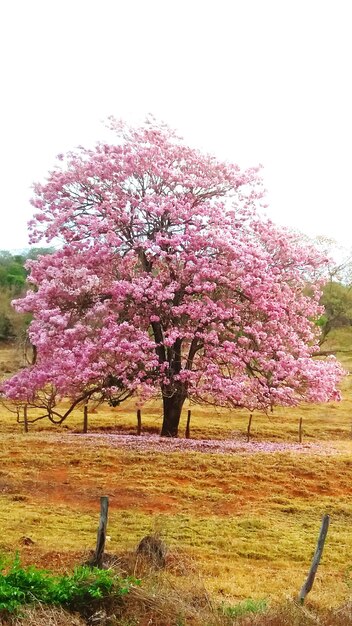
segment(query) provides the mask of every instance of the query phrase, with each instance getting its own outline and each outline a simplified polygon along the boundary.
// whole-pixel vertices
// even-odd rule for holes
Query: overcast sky
[[[327,235],[349,246],[352,238],[352,98],[351,75],[352,49],[350,1],[298,0],[95,0],[2,0],[0,11],[1,95],[0,103],[1,199],[0,249],[21,248],[27,245],[26,222],[31,216],[31,182],[43,179],[54,163],[55,155],[79,144],[90,145],[107,134],[101,122],[109,115],[140,121],[150,112],[178,130],[190,144],[245,166],[262,163],[269,207],[266,213],[276,222],[299,229],[311,235]]]

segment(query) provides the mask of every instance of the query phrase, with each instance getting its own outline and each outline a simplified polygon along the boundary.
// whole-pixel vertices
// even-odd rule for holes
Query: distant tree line
[[[27,328],[31,318],[30,314],[20,314],[15,311],[11,304],[12,300],[22,295],[26,290],[27,271],[25,265],[28,260],[35,259],[40,255],[51,253],[54,248],[33,248],[19,253],[13,254],[8,251],[0,251],[0,340],[5,341],[12,340],[18,338],[25,337]]]

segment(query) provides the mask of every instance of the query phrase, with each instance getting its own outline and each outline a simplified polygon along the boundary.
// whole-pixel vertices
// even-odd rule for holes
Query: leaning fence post
[[[141,411],[139,408],[137,411],[137,434],[138,436],[141,435],[142,426],[141,415]]]
[[[100,568],[102,565],[104,553],[105,544],[106,540],[106,533],[108,517],[108,512],[109,500],[108,496],[102,496],[100,499],[100,517],[97,535],[97,539],[96,548],[94,555],[90,563],[90,565]]]
[[[24,405],[24,432],[27,433],[28,433],[28,420],[27,405]]]
[[[247,429],[247,442],[251,441],[250,440],[251,430],[252,417],[252,414],[250,414]]]
[[[330,519],[329,515],[325,514],[323,518],[320,530],[317,544],[308,575],[306,580],[300,592],[298,600],[303,605],[306,596],[312,588],[317,570],[320,562],[329,526]]]
[[[299,443],[302,443],[302,425],[303,421],[302,416],[299,421]]]
[[[185,438],[189,439],[190,437],[190,426],[191,414],[191,410],[188,410],[187,417],[186,427],[185,434]]]

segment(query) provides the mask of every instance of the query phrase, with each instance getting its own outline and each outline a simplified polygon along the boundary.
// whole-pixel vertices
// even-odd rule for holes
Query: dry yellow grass
[[[108,551],[119,555],[132,550],[144,534],[159,531],[170,548],[169,566],[164,576],[192,585],[196,570],[213,596],[231,603],[246,597],[265,598],[275,602],[297,593],[307,573],[323,513],[331,513],[331,525],[324,555],[311,596],[313,602],[321,607],[335,606],[350,599],[352,580],[352,443],[351,436],[352,398],[351,381],[347,377],[343,383],[345,397],[342,403],[322,406],[302,406],[294,409],[280,410],[269,416],[254,415],[252,428],[253,440],[298,441],[298,419],[303,416],[304,442],[322,442],[328,453],[218,454],[188,451],[170,453],[129,450],[110,446],[107,440],[71,433],[82,428],[82,414],[78,410],[62,429],[50,426],[47,422],[37,422],[26,435],[10,413],[1,409],[0,430],[0,551],[10,553],[19,550],[24,561],[62,569],[83,559],[86,551],[94,547],[99,507],[99,495],[110,495],[109,536]],[[248,412],[216,411],[212,407],[192,407],[191,435],[197,438],[233,438],[245,436]],[[135,409],[131,404],[114,409],[101,407],[89,416],[91,431],[134,431],[136,426]],[[160,407],[156,401],[143,410],[143,428],[157,431],[160,425]],[[342,330],[334,339],[338,346],[352,344],[350,335]],[[351,365],[351,353],[341,351],[341,359],[347,370]],[[30,537],[35,543],[30,546],[23,545],[23,537]]]

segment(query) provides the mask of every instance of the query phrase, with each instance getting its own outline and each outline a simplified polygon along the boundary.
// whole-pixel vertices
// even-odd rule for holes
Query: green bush
[[[37,603],[52,605],[57,605],[77,611],[85,610],[92,602],[109,598],[115,600],[128,593],[131,585],[140,582],[132,578],[120,578],[110,570],[102,570],[85,566],[77,567],[72,574],[55,575],[48,571],[39,569],[34,566],[22,567],[17,556],[12,564],[4,574],[4,565],[0,574],[0,612],[13,612],[22,605]]]

